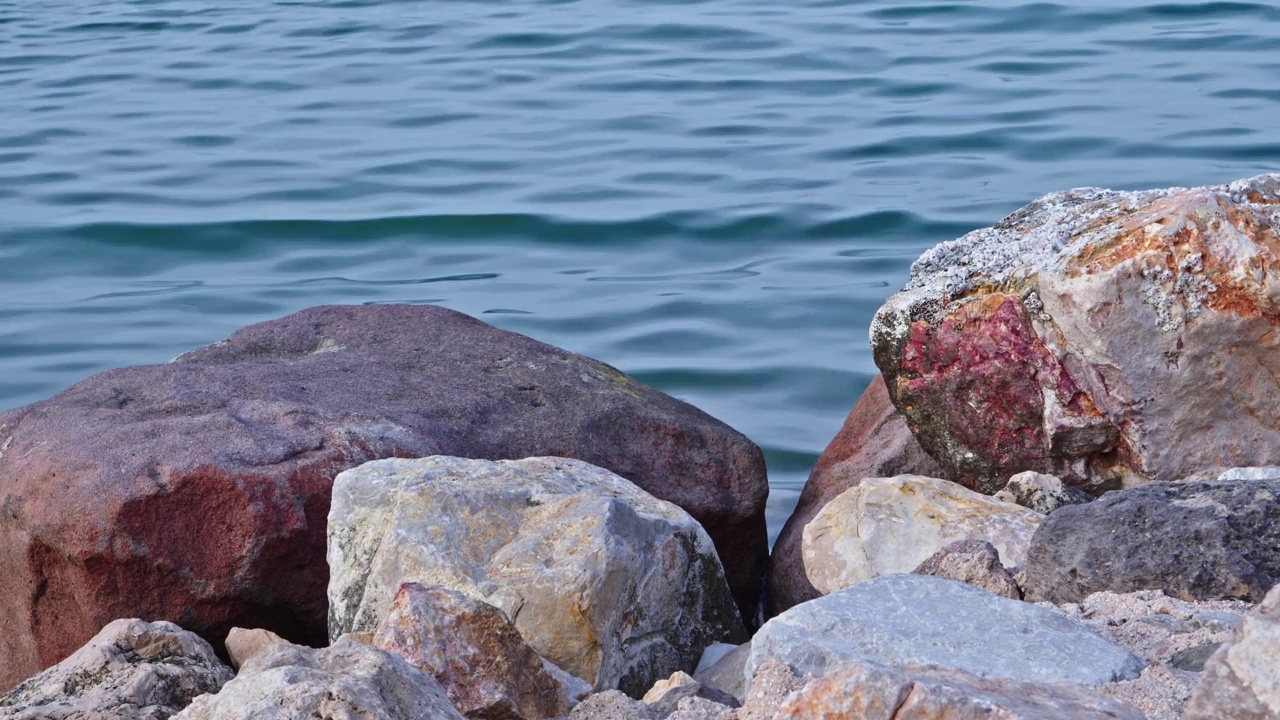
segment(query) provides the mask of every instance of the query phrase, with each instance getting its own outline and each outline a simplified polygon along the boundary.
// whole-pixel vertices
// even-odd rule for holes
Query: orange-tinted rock
[[[924,448],[962,482],[986,493],[998,490],[1011,475],[1025,471],[1046,472],[1093,493],[1154,480],[1176,480],[1221,467],[1276,464],[1280,459],[1280,288],[1280,175],[1267,175],[1218,187],[1130,192],[1084,189],[1045,196],[995,225],[933,248],[916,261],[908,285],[880,308],[872,327],[873,352],[890,394]]]
[[[920,446],[911,433],[902,415],[892,404],[882,377],[877,375],[854,406],[838,433],[823,452],[804,486],[798,504],[779,535],[770,558],[769,587],[771,614],[777,614],[797,604],[821,596],[806,576],[801,554],[803,528],[828,502],[868,477],[890,477],[903,474],[913,474],[944,478],[948,477],[943,470]]]
[[[681,506],[708,529],[744,617],[752,617],[766,559],[764,511],[767,487],[762,454],[748,439],[697,409],[632,380],[607,365],[504,331],[443,307],[383,305],[315,308],[241,330],[223,342],[189,353],[166,365],[133,367],[98,374],[46,401],[0,414],[0,690],[58,661],[118,616],[166,618],[218,645],[233,625],[262,627],[295,642],[319,644],[326,640],[326,522],[335,474],[375,458],[442,454],[490,460],[548,455],[576,458],[609,469],[663,499]]]

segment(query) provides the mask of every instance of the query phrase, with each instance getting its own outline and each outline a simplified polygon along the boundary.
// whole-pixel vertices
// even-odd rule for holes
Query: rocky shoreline
[[[167,364],[106,371],[40,403],[0,413],[0,717],[17,719],[464,718],[499,720],[934,718],[1280,719],[1280,201],[1280,174],[1215,187],[1131,192],[1082,189],[1043,197],[998,223],[924,253],[905,288],[885,302],[870,332],[877,376],[815,467],[771,555],[764,536],[765,468],[760,448],[721,422],[608,366],[435,306],[319,307],[249,328]]]

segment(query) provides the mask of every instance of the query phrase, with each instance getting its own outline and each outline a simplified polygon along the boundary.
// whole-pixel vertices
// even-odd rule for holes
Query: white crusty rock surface
[[[1001,490],[994,494],[995,498],[1022,506],[1039,513],[1047,515],[1064,506],[1088,502],[1094,499],[1082,490],[1067,485],[1058,477],[1032,471],[1026,471],[1012,476]]]
[[[181,710],[197,695],[218,691],[234,674],[217,657],[209,644],[197,636],[169,622],[147,622],[137,619],[120,619],[108,624],[84,646],[64,660],[20,684],[0,698],[0,716],[9,720],[165,720]]]
[[[693,671],[705,647],[715,641],[741,642],[746,636],[711,541],[701,526],[677,506],[657,499],[612,472],[579,461],[547,457],[498,462],[437,456],[414,460],[379,460],[342,473],[335,480],[328,530],[330,635],[374,629],[403,581],[445,586],[502,609],[537,653],[600,690],[616,687],[636,697],[676,670]]]
[[[796,606],[768,621],[753,638],[744,677],[749,679],[762,664],[771,659],[782,660],[799,673],[822,676],[829,668],[851,660],[869,660],[891,665],[916,664],[952,667],[983,676],[1020,679],[1032,682],[1066,682],[1089,686],[1138,677],[1144,661],[1092,630],[1052,610],[997,596],[963,583],[930,576],[899,574],[882,576]]]
[[[825,595],[876,576],[894,573],[909,573],[936,552],[954,541],[974,539],[989,541],[999,552],[1002,564],[1009,568],[1023,564],[1031,538],[1044,516],[1026,508],[980,494],[949,481],[913,475],[902,475],[890,478],[868,478],[844,492],[824,506],[803,530],[802,555],[806,574],[813,586]]]
[[[1280,717],[1280,584],[1269,591],[1259,606],[1243,618],[1234,631],[1232,638],[1221,646],[1205,664],[1201,679],[1188,706],[1184,720],[1273,720]]]
[[[1092,493],[1154,480],[1173,481],[1213,472],[1222,467],[1280,464],[1280,416],[1274,412],[1280,377],[1280,173],[1210,187],[1121,192],[1088,187],[1046,195],[994,225],[931,248],[914,263],[907,285],[884,304],[871,325],[873,353],[893,400],[922,445],[942,466],[982,492],[995,492],[1011,474],[1029,470],[1053,474]]]
[[[287,643],[275,644],[247,660],[236,677],[215,694],[202,695],[174,718],[178,720],[296,720],[300,718],[350,719],[365,718],[412,718],[416,720],[465,720],[451,704],[439,683],[398,656],[372,647],[347,636],[325,649],[313,649]]]
[[[987,679],[955,669],[917,666],[891,667],[867,661],[855,661],[840,666],[826,676],[812,681],[785,701],[775,717],[791,720],[828,720],[834,718],[864,718],[876,720],[1088,720],[1146,720],[1138,709],[1073,685],[1036,683],[1010,679]]]

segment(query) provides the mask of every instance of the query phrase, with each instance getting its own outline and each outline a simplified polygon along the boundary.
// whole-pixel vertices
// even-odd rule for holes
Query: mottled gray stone
[[[1275,720],[1280,717],[1280,584],[1264,597],[1263,601],[1238,624],[1230,641],[1223,644],[1206,662],[1201,679],[1188,705],[1184,720]]]
[[[11,720],[164,720],[185,708],[195,696],[218,691],[234,674],[219,660],[209,644],[197,636],[169,622],[145,622],[136,618],[112,621],[83,647],[61,662],[30,678],[0,697],[0,717]]]
[[[568,716],[568,720],[661,720],[659,714],[644,703],[634,699],[619,690],[610,690],[591,695],[578,704]]]
[[[746,638],[710,538],[694,519],[674,504],[657,499],[618,475],[580,461],[556,458],[491,461],[435,456],[416,460],[390,459],[375,461],[342,473],[335,481],[329,523],[330,635],[374,629],[403,583],[418,582],[450,588],[503,610],[532,648],[543,657],[601,690],[618,688],[636,697],[676,670],[693,670],[707,644]]]
[[[1014,474],[1002,489],[995,493],[995,497],[1010,502],[1014,503],[1043,514],[1049,514],[1064,506],[1089,502],[1095,498],[1079,489],[1065,484],[1056,476],[1030,471]]]
[[[1280,489],[1280,479],[1151,484],[1112,492],[1088,504],[1066,507],[1048,516],[1033,537],[1026,561],[1026,597],[1030,601],[1077,602],[1093,592],[1106,590],[1121,593],[1147,589],[1160,591],[1183,600],[1239,599],[1257,601],[1280,579]]]
[[[867,661],[853,661],[808,684],[783,704],[776,717],[792,720],[825,720],[851,718],[870,720],[1073,720],[1145,720],[1144,714],[1136,708],[1076,686],[1030,682],[1006,678],[984,678],[952,668],[910,666],[891,667]]]
[[[890,664],[934,664],[961,669],[981,676],[1012,678],[1035,682],[1067,682],[1090,686],[1137,677],[1145,663],[1113,642],[1051,610],[989,594],[964,583],[928,576],[902,574],[881,576],[797,606],[769,621],[754,637],[744,676],[748,678],[768,659],[782,659],[798,672],[822,676],[828,668],[850,660],[868,660]]]
[[[1259,467],[1247,467],[1231,468],[1221,472],[1218,476],[1217,480],[1247,480],[1270,479],[1280,479],[1280,466],[1263,466]]]
[[[985,540],[970,539],[951,543],[936,552],[919,565],[913,572],[920,575],[929,575],[964,582],[996,595],[1017,600],[1021,600],[1021,592],[1011,572],[1001,564],[997,549]]]
[[[350,719],[376,718],[426,720],[465,720],[463,716],[451,705],[444,691],[434,678],[419,670],[397,655],[382,651],[346,636],[327,648],[313,649],[286,643],[275,644],[247,660],[236,677],[215,694],[201,695],[173,720],[297,720],[301,718]]]
[[[737,647],[722,657],[709,667],[695,673],[695,679],[705,685],[716,688],[733,696],[740,701],[745,701],[747,694],[748,685],[744,678],[745,666],[751,651],[750,641]]]

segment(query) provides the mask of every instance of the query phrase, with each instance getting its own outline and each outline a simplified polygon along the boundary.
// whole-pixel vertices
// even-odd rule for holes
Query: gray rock
[[[0,698],[0,715],[9,720],[78,720],[84,718],[107,720],[165,720],[182,710],[199,694],[217,692],[234,674],[221,662],[207,642],[169,622],[145,622],[136,618],[112,621],[83,647],[61,662],[18,685]]]
[[[997,548],[983,540],[969,539],[948,544],[921,563],[913,572],[917,574],[940,577],[966,583],[996,595],[1017,600],[1021,600],[1022,594],[1012,574],[1001,563]]]
[[[1078,687],[1065,684],[1035,683],[1005,678],[984,678],[952,668],[909,666],[895,668],[867,661],[853,661],[808,684],[782,704],[777,716],[791,720],[827,720],[831,718],[865,718],[869,720],[1035,720],[1145,720],[1144,714],[1135,708]]]
[[[436,456],[416,460],[390,459],[375,461],[341,474],[334,482],[329,524],[330,610],[332,636],[374,628],[404,582],[418,582],[450,588],[503,610],[530,646],[543,657],[600,690],[618,688],[636,697],[676,670],[693,670],[708,643],[746,639],[711,540],[699,524],[679,507],[656,498],[609,471],[576,460],[541,458],[497,462]]]
[[[712,643],[704,649],[703,654],[696,667],[694,672],[694,676],[710,668],[731,652],[741,646],[728,643]]]
[[[661,720],[659,714],[644,703],[634,699],[619,690],[610,690],[591,695],[578,704],[568,716],[568,720]]]
[[[1193,672],[1202,672],[1207,661],[1218,649],[1223,644],[1218,642],[1211,642],[1192,647],[1174,654],[1170,660],[1170,666],[1177,669]]]
[[[681,700],[677,707],[677,711],[668,716],[666,720],[736,720],[737,716],[733,708],[713,701],[698,697],[690,697]]]
[[[751,441],[704,412],[637,382],[611,366],[499,329],[446,308],[407,305],[323,306],[240,330],[228,339],[161,365],[124,368],[96,375],[43,402],[0,413],[0,507],[0,616],[8,620],[0,639],[0,691],[69,655],[114,618],[173,618],[217,647],[232,626],[262,627],[302,644],[324,643],[326,616],[325,520],[334,475],[372,459],[440,454],[495,459],[551,455],[573,457],[606,468],[686,510],[706,528],[716,545],[744,618],[753,619],[768,553],[764,511],[768,490],[762,453]]]
[[[751,679],[749,691],[742,707],[737,714],[737,720],[772,720],[777,714],[778,709],[788,696],[804,687],[807,680],[797,676],[786,663],[771,659],[761,664],[756,670]]]
[[[1201,679],[1188,705],[1184,720],[1274,720],[1280,717],[1280,584],[1266,594],[1261,603],[1238,624],[1230,641],[1222,645],[1206,662]]]
[[[1157,590],[1184,600],[1239,599],[1258,601],[1280,578],[1280,509],[1280,479],[1170,483],[1156,483],[1109,493],[1091,503],[1064,508],[1048,516],[1033,536],[1026,563],[1026,596],[1030,601],[1076,602],[1093,592],[1107,590],[1120,593],[1146,589]]]
[[[283,638],[267,630],[259,629],[232,628],[228,633],[225,644],[232,667],[238,670],[242,665],[254,656],[274,645],[286,642]]]
[[[1113,642],[1051,610],[989,594],[964,583],[921,575],[884,575],[798,606],[770,620],[753,638],[745,677],[750,677],[768,659],[782,660],[798,672],[822,676],[828,668],[850,660],[868,660],[889,664],[932,664],[961,669],[981,676],[1019,679],[1031,682],[1067,682],[1090,686],[1137,677],[1145,663]]]
[[[1047,515],[1064,506],[1091,502],[1094,498],[1080,489],[1069,486],[1056,476],[1030,471],[1014,474],[1002,489],[995,493],[995,497]]]
[[[695,674],[695,679],[706,686],[713,687],[731,695],[741,702],[746,700],[748,686],[744,677],[746,663],[750,656],[750,642],[746,642],[726,654],[713,664]]]
[[[683,700],[696,697],[717,703],[730,708],[737,708],[742,704],[734,697],[715,688],[703,685],[686,673],[678,671],[667,679],[656,683],[641,700],[661,717],[665,718],[676,711]]]
[[[300,718],[410,718],[416,720],[465,720],[449,702],[442,687],[430,676],[415,668],[399,656],[379,650],[344,636],[327,649],[311,649],[287,643],[276,644],[246,661],[235,678],[226,684],[219,693],[199,696],[182,712],[174,716],[174,720],[296,720]]]
[[[1264,466],[1260,467],[1248,467],[1230,468],[1220,473],[1217,478],[1219,480],[1247,480],[1270,479],[1280,479],[1280,466]]]

